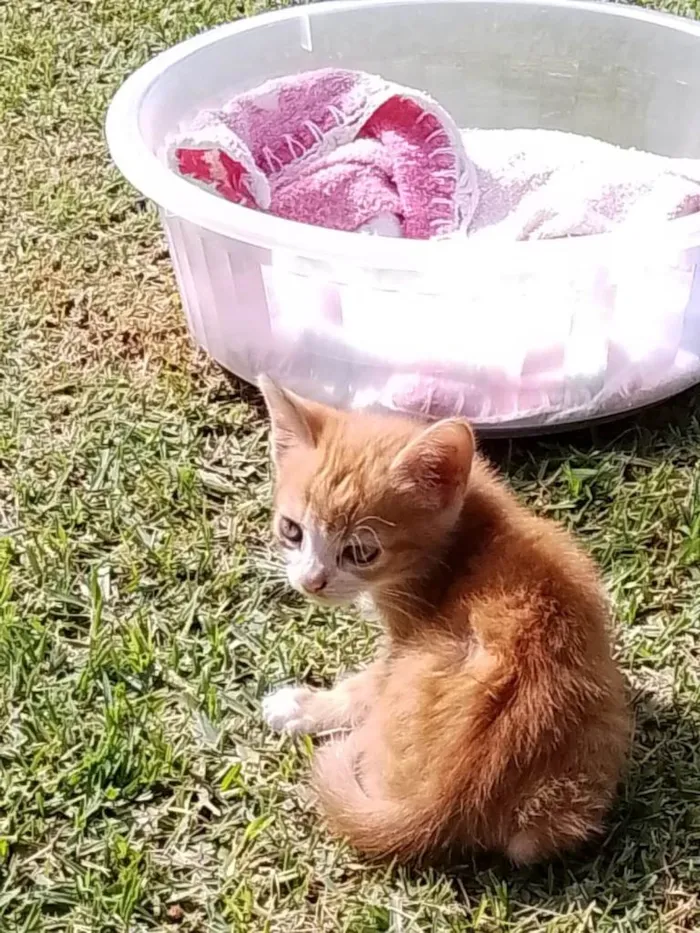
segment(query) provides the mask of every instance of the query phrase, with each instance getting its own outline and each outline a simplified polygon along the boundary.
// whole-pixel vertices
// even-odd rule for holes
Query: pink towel
[[[169,138],[167,159],[172,169],[233,202],[306,223],[347,231],[363,230],[421,239],[447,235],[467,228],[478,202],[474,170],[463,149],[460,132],[447,113],[426,95],[390,83],[379,77],[345,70],[327,69],[273,80],[234,98],[222,108],[201,113],[191,128]]]

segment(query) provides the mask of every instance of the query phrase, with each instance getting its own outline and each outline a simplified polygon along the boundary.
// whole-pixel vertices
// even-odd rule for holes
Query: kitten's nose
[[[326,587],[328,582],[324,571],[318,571],[304,577],[302,584],[303,589],[312,594],[320,594]]]

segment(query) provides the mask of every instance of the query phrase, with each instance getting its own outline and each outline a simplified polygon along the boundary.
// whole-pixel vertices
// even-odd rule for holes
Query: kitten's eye
[[[380,555],[380,549],[375,546],[362,546],[355,544],[349,544],[344,547],[341,553],[341,561],[359,567],[366,567],[373,563]]]
[[[303,536],[303,532],[300,525],[287,517],[281,517],[278,524],[279,533],[289,543],[297,545],[301,543]]]

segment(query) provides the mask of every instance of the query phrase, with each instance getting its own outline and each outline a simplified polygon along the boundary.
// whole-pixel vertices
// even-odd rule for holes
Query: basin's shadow
[[[548,456],[594,455],[615,449],[620,453],[658,455],[669,445],[690,435],[700,436],[700,386],[696,386],[666,401],[612,420],[598,422],[586,427],[540,434],[525,435],[511,439],[490,437],[486,434],[480,438],[480,446],[490,459],[506,470],[511,464],[520,466],[535,462],[537,455]],[[261,417],[266,417],[266,410],[262,396],[258,389],[222,367],[217,367],[223,379],[218,399],[224,403],[230,400],[243,401],[257,410]]]
[[[480,447],[489,458],[507,472],[512,468],[539,470],[539,459],[557,460],[575,456],[599,456],[614,451],[622,455],[641,456],[651,461],[667,457],[670,448],[682,449],[690,438],[700,439],[700,386],[696,386],[667,401],[615,420],[597,423],[585,428],[537,436],[525,436],[513,439],[481,438]]]

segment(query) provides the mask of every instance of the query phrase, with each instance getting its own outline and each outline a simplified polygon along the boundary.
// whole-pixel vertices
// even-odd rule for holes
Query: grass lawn
[[[0,231],[0,931],[170,931],[213,933],[228,931],[531,931],[692,931],[700,924],[700,393],[690,394],[635,421],[557,439],[488,446],[526,501],[573,527],[604,567],[620,623],[620,653],[636,697],[637,739],[630,775],[604,844],[577,859],[525,872],[483,858],[450,875],[370,867],[324,835],[303,785],[311,746],[270,734],[260,723],[259,698],[270,685],[284,678],[328,680],[371,655],[375,632],[351,615],[312,609],[285,590],[268,549],[269,494],[265,424],[254,391],[232,385],[189,344],[155,210],[131,191],[108,162],[101,129],[107,102],[126,74],[164,47],[213,24],[255,11],[225,0],[6,0],[0,7],[0,188],[6,209]],[[672,9],[700,16],[699,0],[684,0]]]

